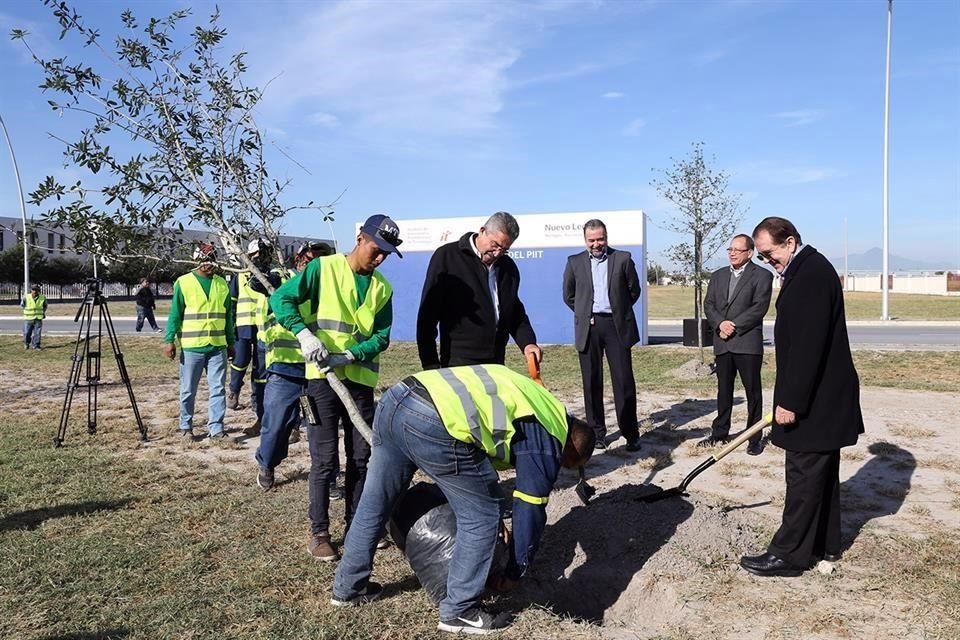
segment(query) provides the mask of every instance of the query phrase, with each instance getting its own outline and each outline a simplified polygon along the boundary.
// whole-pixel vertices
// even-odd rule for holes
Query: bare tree
[[[78,38],[86,48],[99,54],[104,71],[62,57],[42,59],[29,44],[27,32],[15,28],[10,37],[23,43],[45,75],[39,88],[57,95],[47,103],[58,115],[75,115],[85,122],[76,140],[63,140],[65,162],[88,171],[87,183],[64,184],[50,175],[30,194],[32,204],[54,203],[43,217],[48,223],[71,229],[76,248],[110,258],[137,256],[175,256],[175,229],[183,230],[185,224],[197,224],[214,232],[226,253],[270,285],[245,253],[248,240],[262,236],[273,244],[281,261],[278,226],[284,215],[294,209],[315,209],[327,220],[333,215],[329,205],[282,206],[281,194],[290,181],[271,179],[264,157],[264,142],[253,115],[264,91],[245,83],[244,51],[221,60],[226,31],[219,25],[219,10],[204,23],[188,26],[189,9],[141,22],[128,9],[120,15],[121,28],[110,47],[102,44],[99,30],[91,26],[63,0],[43,0],[60,26],[60,38]]]
[[[689,156],[678,160],[671,157],[673,164],[669,170],[654,170],[662,176],[650,182],[661,196],[676,205],[677,214],[666,223],[667,228],[690,239],[671,246],[667,251],[668,257],[683,269],[692,280],[694,296],[694,318],[696,323],[700,362],[705,362],[701,322],[703,305],[704,265],[734,233],[742,218],[739,194],[728,193],[728,176],[724,171],[711,168],[716,159],[711,157],[709,164],[704,156],[704,143],[694,142]]]

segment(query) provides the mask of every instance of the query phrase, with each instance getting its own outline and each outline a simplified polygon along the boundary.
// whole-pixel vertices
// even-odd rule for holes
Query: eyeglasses
[[[489,238],[490,244],[487,252],[501,254],[505,253],[509,248],[509,244],[506,246],[502,245],[492,238],[492,233],[488,231],[484,231],[485,235]]]
[[[749,249],[741,249],[733,248],[731,247],[726,249],[727,253],[734,253],[738,254],[743,253],[750,251]]]
[[[790,235],[784,242],[776,245],[766,252],[757,252],[757,259],[765,263],[771,263],[775,261],[779,264],[780,260],[775,260],[772,255],[775,250],[785,246],[791,240],[797,241]]]

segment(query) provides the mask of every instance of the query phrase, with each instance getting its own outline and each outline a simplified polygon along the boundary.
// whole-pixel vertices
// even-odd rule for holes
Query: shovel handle
[[[529,376],[538,384],[541,386],[545,386],[541,376],[540,366],[534,354],[529,352],[527,355],[527,367]]]
[[[758,422],[743,432],[721,449],[720,451],[713,455],[714,460],[718,461],[739,447],[744,442],[754,435],[761,431],[772,423],[773,417],[773,413],[768,413]]]

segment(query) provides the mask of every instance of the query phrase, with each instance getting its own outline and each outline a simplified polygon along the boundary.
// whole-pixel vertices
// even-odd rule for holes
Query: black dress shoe
[[[605,440],[602,438],[597,438],[595,441],[594,449],[597,450],[605,450],[607,447]]]
[[[628,439],[626,445],[625,449],[629,452],[634,452],[639,451],[642,447],[639,437],[632,439]]]
[[[758,556],[745,556],[741,557],[740,564],[744,569],[753,574],[763,577],[771,577],[775,576],[784,577],[793,577],[801,575],[804,571],[802,568],[796,567],[784,560],[768,552]]]
[[[719,444],[725,444],[729,441],[729,437],[718,437],[710,436],[696,443],[696,448],[709,448],[715,446]]]
[[[836,562],[841,559],[841,555],[838,551],[838,553],[824,553],[822,559],[828,562]]]
[[[755,442],[749,442],[747,450],[747,454],[753,456],[757,456],[762,454],[764,447],[762,440]]]

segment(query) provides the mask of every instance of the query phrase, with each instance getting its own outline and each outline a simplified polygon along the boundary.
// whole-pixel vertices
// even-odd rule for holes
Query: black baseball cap
[[[372,237],[379,248],[388,253],[395,253],[399,259],[403,257],[397,248],[403,242],[399,237],[399,229],[396,223],[389,217],[383,214],[376,214],[369,217],[361,228],[360,231]]]
[[[41,290],[41,286],[40,285],[35,283],[36,284],[32,284],[31,289],[32,290],[40,291]]]

